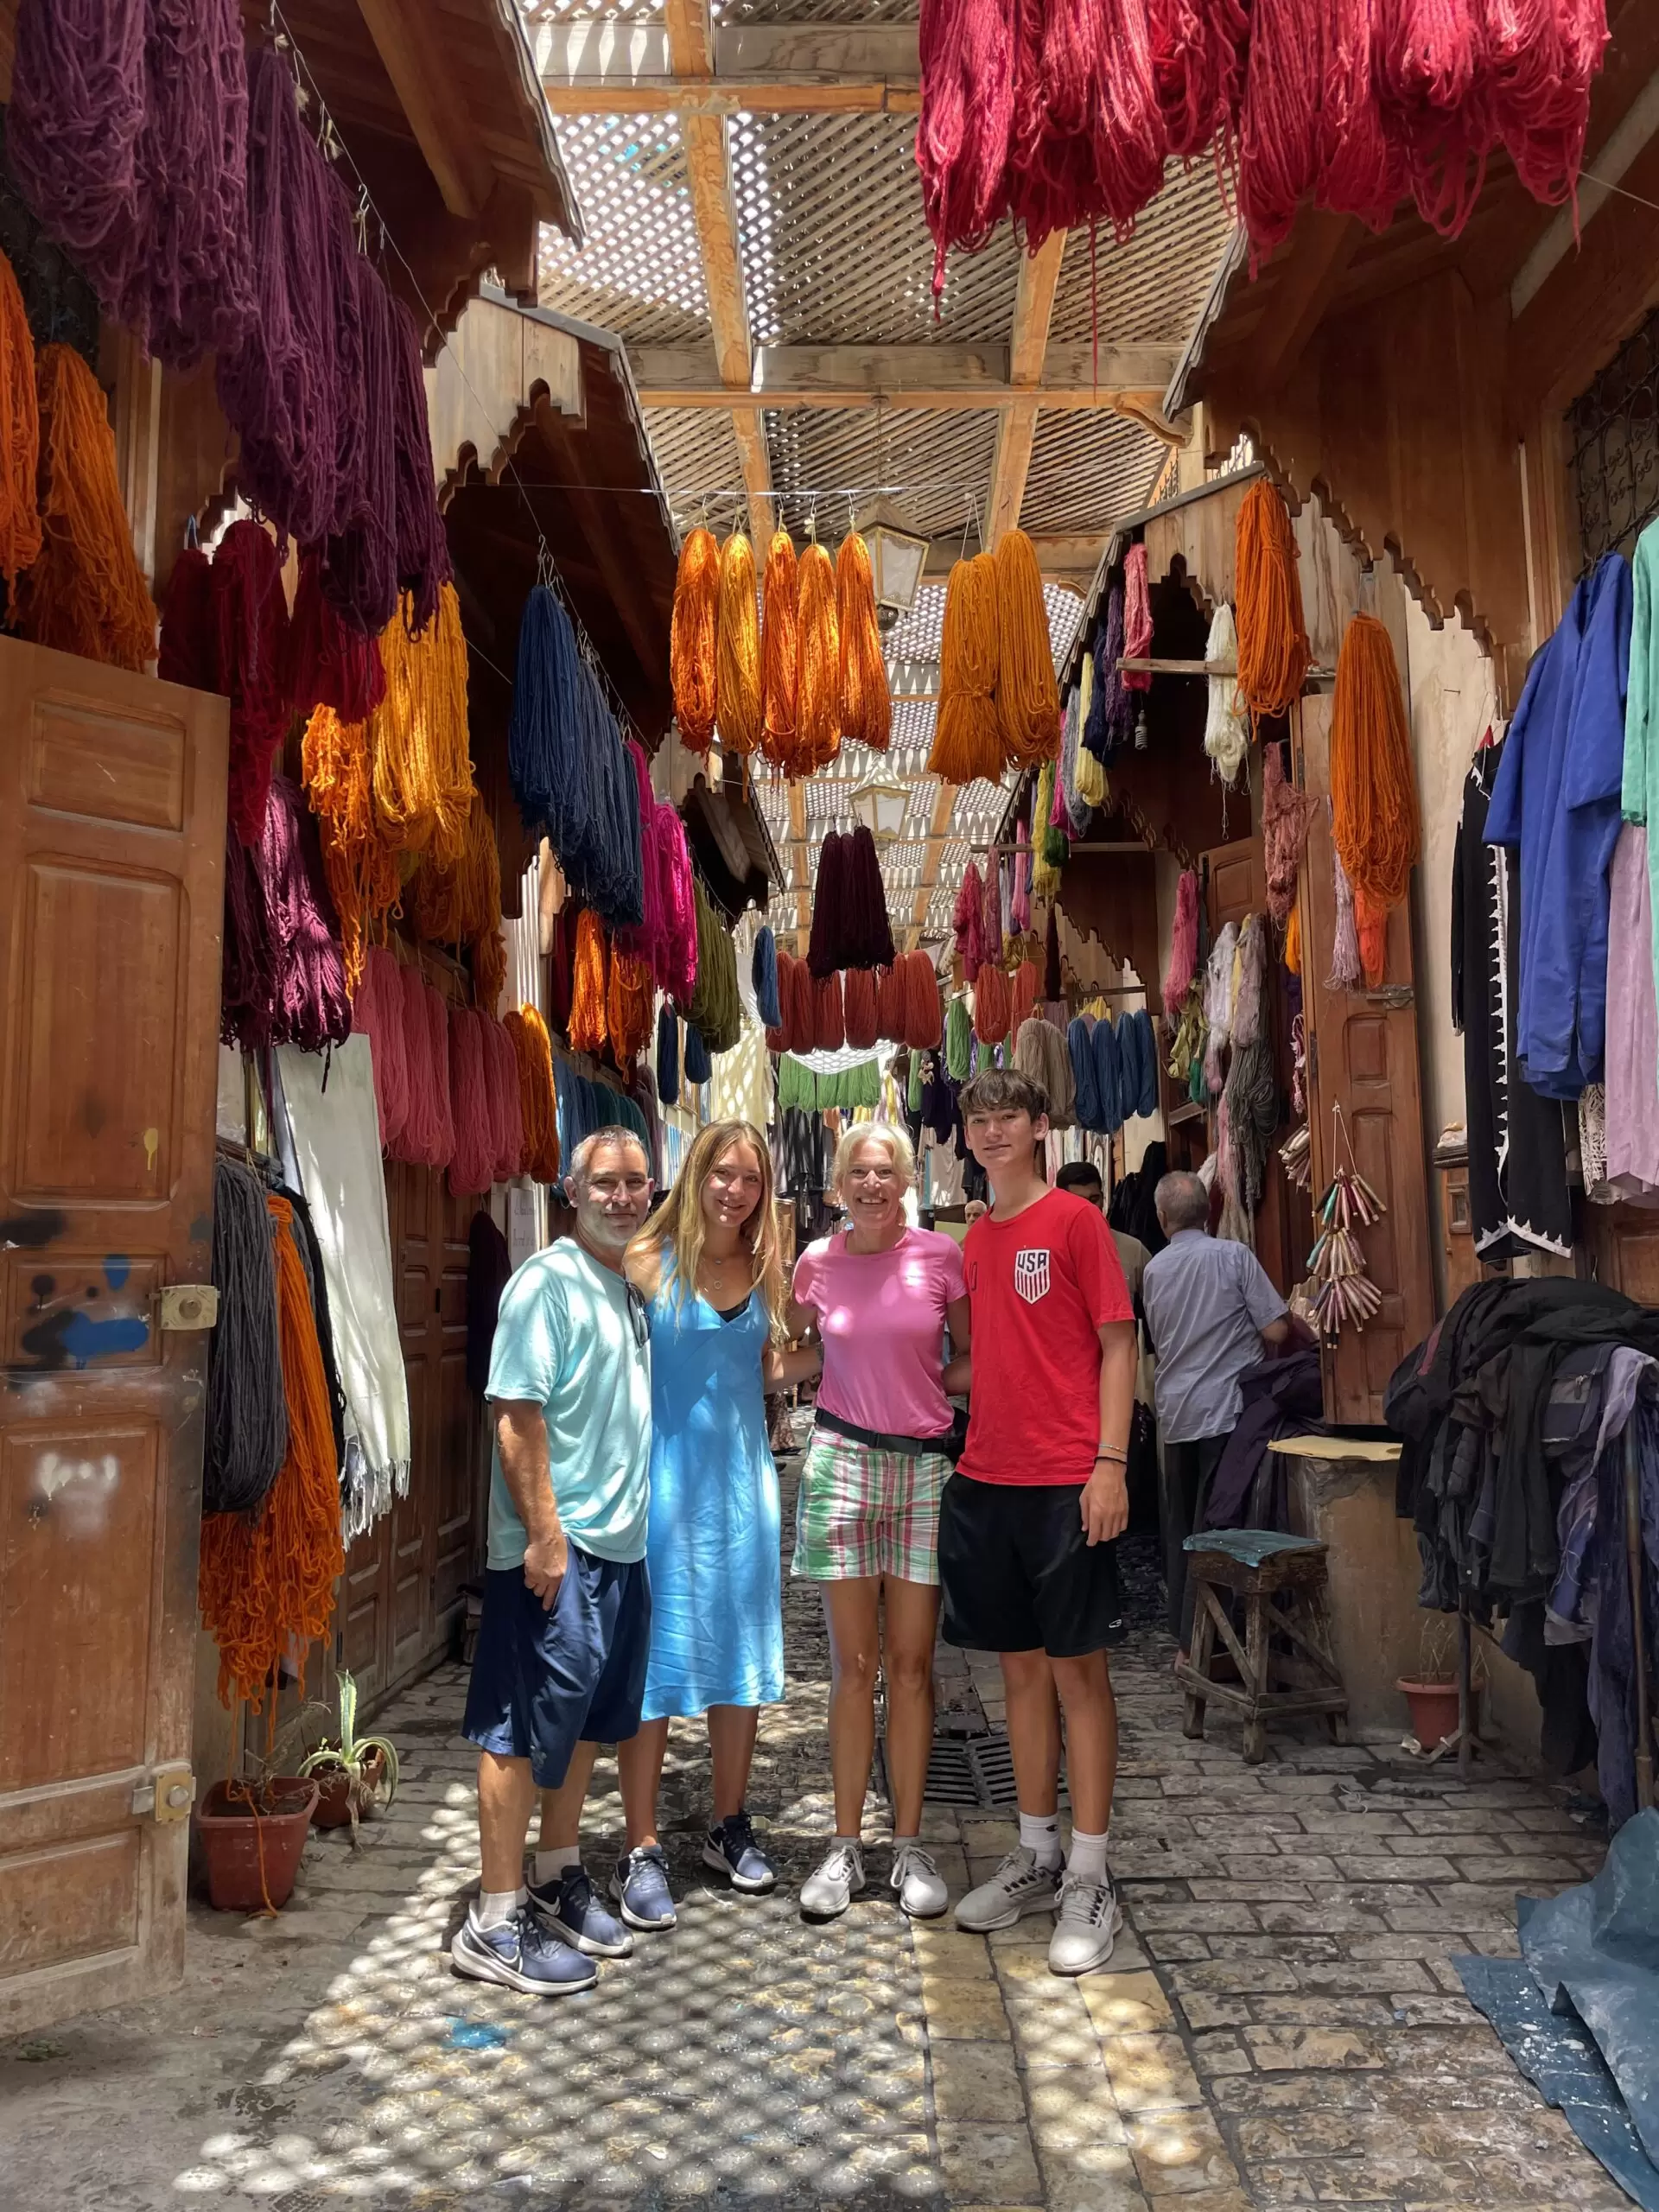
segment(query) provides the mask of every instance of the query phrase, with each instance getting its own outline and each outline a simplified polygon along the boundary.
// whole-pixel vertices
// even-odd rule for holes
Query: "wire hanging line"
[[[402,267],[440,347],[447,352],[470,397],[481,412],[488,412],[450,335],[444,332],[413,268],[374,200],[364,175],[338,127],[303,49],[276,0],[270,0],[270,25],[277,47],[292,54],[303,95],[315,103],[319,122],[318,144],[326,160],[345,162],[356,181],[359,233],[365,238],[369,214],[378,227],[382,253],[388,248]],[[555,590],[575,632],[580,652],[605,691],[621,729],[638,737],[636,721],[609,676],[577,611],[512,455],[507,456],[504,469],[521,498],[537,540],[537,580]],[[467,649],[511,689],[514,679],[468,641]],[[542,488],[613,492],[645,490],[647,486],[607,487],[572,483]]]

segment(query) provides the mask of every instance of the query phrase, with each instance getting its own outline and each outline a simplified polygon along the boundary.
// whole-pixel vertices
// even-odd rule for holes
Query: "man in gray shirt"
[[[1243,1245],[1208,1236],[1209,1194],[1198,1175],[1179,1173],[1163,1176],[1154,1197],[1168,1244],[1146,1263],[1141,1300],[1156,1362],[1155,1401],[1162,1451],[1160,1502],[1165,1546],[1169,1628],[1185,1652],[1191,1641],[1192,1605],[1186,1588],[1185,1541],[1197,1525],[1205,1496],[1241,1408],[1239,1376],[1289,1334],[1286,1306],[1254,1253]]]

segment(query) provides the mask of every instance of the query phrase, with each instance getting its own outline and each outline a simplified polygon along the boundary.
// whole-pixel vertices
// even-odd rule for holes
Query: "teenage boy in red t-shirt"
[[[946,1389],[971,1389],[967,1446],[943,1494],[938,1546],[946,1640],[1000,1655],[1020,1809],[1020,1846],[956,1908],[958,1926],[977,1931],[1013,1924],[1024,1913],[1058,1908],[1048,1964],[1057,1974],[1082,1974],[1105,1963],[1122,1919],[1105,1859],[1117,1749],[1116,1713],[1105,1649],[1122,1633],[1114,1541],[1128,1523],[1126,1471],[1135,1371],[1134,1311],[1110,1233],[1098,1209],[1042,1181],[1035,1148],[1046,1132],[1047,1096],[1019,1072],[991,1070],[965,1084],[959,1099],[969,1147],[987,1173],[994,1204],[964,1239],[963,1261],[973,1325],[973,1348],[947,1370]],[[1070,1858],[1063,1861],[1058,1834],[1058,1789],[1062,1709],[1073,1820]]]

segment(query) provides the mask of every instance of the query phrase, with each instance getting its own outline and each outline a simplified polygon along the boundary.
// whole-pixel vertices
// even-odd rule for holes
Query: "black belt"
[[[931,1439],[878,1432],[858,1426],[819,1407],[815,1409],[814,1424],[836,1435],[868,1446],[911,1456],[925,1453],[944,1453],[952,1439],[950,1430]]]

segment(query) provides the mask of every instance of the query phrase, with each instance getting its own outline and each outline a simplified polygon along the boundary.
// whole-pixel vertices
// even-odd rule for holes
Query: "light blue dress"
[[[651,1306],[652,1402],[648,1557],[652,1609],[652,1643],[642,1718],[700,1716],[713,1704],[753,1707],[781,1700],[784,1692],[779,1492],[768,1442],[760,1362],[769,1330],[759,1293],[728,1322],[701,1294],[677,1300],[671,1273]]]

